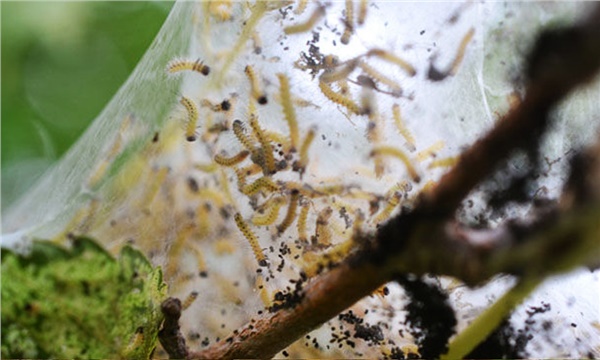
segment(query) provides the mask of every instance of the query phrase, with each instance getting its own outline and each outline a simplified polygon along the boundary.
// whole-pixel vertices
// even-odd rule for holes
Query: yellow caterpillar
[[[197,137],[195,131],[196,133],[196,129],[198,118],[198,110],[196,106],[193,101],[186,97],[181,97],[180,102],[186,109],[188,114],[188,118],[185,135],[186,135],[186,140],[191,142],[195,141]]]
[[[409,174],[413,181],[418,182],[420,181],[420,177],[417,172],[409,158],[404,154],[401,150],[391,146],[381,146],[374,148],[371,152],[371,156],[383,155],[387,155],[392,156],[397,158],[403,162]]]
[[[278,196],[268,201],[264,205],[264,213],[262,214],[256,213],[251,220],[254,225],[259,226],[264,226],[273,224],[277,219],[281,207],[285,202],[285,198]]]
[[[248,150],[242,150],[242,151],[235,155],[231,157],[226,157],[219,154],[215,155],[214,157],[214,161],[218,164],[224,166],[233,166],[238,164],[247,158],[250,153]]]
[[[352,113],[359,115],[362,115],[362,110],[352,99],[334,91],[327,83],[323,81],[319,81],[319,87],[321,91],[329,100],[346,108]]]
[[[260,85],[259,80],[252,66],[251,65],[247,65],[244,70],[250,82],[251,86],[251,95],[258,103],[262,105],[267,104],[268,100],[266,94],[262,90]]]
[[[279,186],[269,177],[261,177],[252,183],[247,185],[242,188],[242,192],[246,195],[250,196],[254,195],[264,188],[270,192],[273,192],[279,190]]]
[[[292,224],[296,216],[296,212],[300,196],[299,191],[292,190],[291,193],[289,205],[284,219],[277,227],[279,235],[283,234],[288,227]]]
[[[210,71],[210,67],[204,64],[200,59],[193,61],[185,59],[175,59],[168,63],[166,69],[167,73],[174,73],[187,70],[197,72],[205,76],[209,75]]]
[[[315,25],[320,19],[326,15],[325,8],[324,6],[318,6],[315,10],[311,15],[305,22],[294,25],[288,26],[283,29],[286,35],[301,33],[311,31]]]
[[[256,236],[244,221],[240,213],[236,213],[234,216],[235,223],[244,236],[248,241],[251,247],[259,266],[267,266],[267,261],[265,256],[260,246]]]
[[[290,90],[289,80],[287,76],[281,73],[277,74],[280,84],[280,92],[281,102],[283,109],[284,115],[289,127],[290,131],[291,148],[294,152],[297,148],[299,140],[299,133],[295,110],[293,106],[292,101]]]

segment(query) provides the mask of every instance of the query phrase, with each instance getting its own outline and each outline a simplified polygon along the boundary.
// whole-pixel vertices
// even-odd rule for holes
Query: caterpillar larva
[[[188,118],[185,135],[186,135],[186,140],[191,142],[195,141],[197,137],[196,134],[196,129],[198,118],[198,109],[193,101],[186,97],[182,97],[179,102],[185,107],[188,114]]]
[[[259,266],[267,266],[267,261],[265,256],[260,246],[256,236],[244,221],[240,213],[235,213],[234,218],[235,222],[238,228],[242,233],[249,243],[251,247]]]
[[[214,161],[218,164],[224,166],[232,166],[236,165],[240,163],[247,158],[250,153],[248,150],[242,150],[237,154],[231,157],[226,157],[219,154],[214,155]]]
[[[185,310],[189,308],[197,298],[199,294],[197,291],[192,291],[184,300],[182,303],[182,310]]]
[[[414,67],[406,61],[394,54],[382,49],[373,49],[368,51],[366,55],[367,57],[374,56],[381,58],[381,59],[391,63],[397,65],[402,69],[410,76],[416,75],[416,71]]]
[[[294,25],[288,26],[283,29],[286,35],[301,33],[311,31],[317,22],[326,15],[325,7],[320,5],[314,11],[311,15],[305,22]]]
[[[174,59],[167,64],[166,71],[171,74],[174,73],[187,70],[197,72],[205,76],[209,75],[210,71],[210,67],[206,65],[199,59],[193,61],[185,59]]]
[[[392,96],[397,97],[402,96],[402,89],[400,85],[391,79],[381,73],[364,61],[359,61],[358,65],[366,74],[375,80],[381,83],[386,85],[390,88]]]
[[[392,111],[395,124],[398,131],[403,137],[406,142],[406,146],[410,152],[414,152],[416,148],[415,143],[415,139],[409,129],[405,125],[400,112],[400,108],[398,104],[394,104],[392,107]]]
[[[444,147],[444,143],[441,139],[427,148],[421,151],[416,154],[416,159],[421,162],[425,160],[430,157],[435,157],[436,155],[435,153],[440,150]]]
[[[298,0],[298,3],[295,10],[294,9],[294,14],[299,15],[301,15],[305,10],[308,3],[308,0]]]
[[[211,223],[210,218],[210,212],[212,208],[211,204],[208,201],[203,203],[199,204],[196,210],[196,217],[198,220],[197,228],[198,236],[202,238],[206,237],[210,232]]]
[[[246,134],[246,130],[241,120],[237,119],[233,122],[232,126],[234,134],[238,140],[246,149],[250,151],[254,151],[255,147],[255,144],[253,140]]]
[[[327,83],[323,81],[319,81],[319,87],[321,91],[329,100],[346,108],[352,113],[359,115],[362,115],[362,110],[352,99],[334,91]]]
[[[262,105],[267,104],[268,100],[266,94],[262,90],[260,84],[259,79],[254,69],[251,65],[247,65],[244,71],[250,82],[251,88],[251,95],[258,103]]]
[[[389,219],[391,214],[397,207],[400,203],[400,201],[402,197],[402,193],[398,192],[395,192],[384,209],[373,219],[373,224],[378,224],[385,221]]]
[[[331,230],[328,225],[329,225],[329,220],[334,210],[330,207],[327,207],[319,212],[317,217],[316,224],[315,236],[318,243],[323,246],[327,246],[331,245],[331,240],[332,234]]]
[[[447,167],[451,167],[455,165],[457,163],[458,159],[457,157],[445,157],[447,158],[437,159],[434,160],[428,165],[428,169],[430,169],[438,167],[443,167],[443,168]]]
[[[418,182],[420,181],[420,177],[417,172],[409,158],[404,154],[401,150],[391,146],[381,146],[374,148],[371,152],[371,156],[383,155],[387,155],[392,156],[397,158],[403,162],[409,174],[413,181]]]
[[[281,102],[283,109],[284,115],[288,125],[290,131],[290,135],[291,147],[292,151],[296,151],[299,141],[299,137],[298,122],[297,124],[295,109],[292,102],[289,80],[285,74],[279,73],[277,75],[279,79],[280,85],[280,92]]]
[[[245,186],[241,190],[243,194],[250,196],[254,195],[260,191],[261,189],[265,189],[269,192],[274,192],[279,190],[279,186],[269,177],[261,177],[252,183]]]
[[[208,275],[206,264],[204,257],[201,250],[195,246],[191,246],[190,248],[192,251],[195,257],[197,262],[198,274],[201,278],[206,278]]]
[[[469,43],[473,37],[475,32],[474,28],[471,28],[465,35],[462,40],[457,50],[456,56],[450,64],[446,71],[441,71],[436,68],[433,64],[434,63],[430,64],[429,70],[427,75],[430,80],[435,81],[443,81],[446,77],[455,75],[457,71],[459,66],[463,59],[466,52],[466,48]]]
[[[260,126],[257,118],[253,113],[250,118],[250,125],[252,129],[254,134],[258,140],[261,145],[262,151],[262,155],[264,162],[260,164],[263,168],[265,174],[272,174],[276,172],[275,162],[273,153],[273,149],[269,140]],[[256,151],[255,153],[252,155],[256,155]]]
[[[448,73],[451,75],[455,75],[464,57],[466,50],[466,48],[473,37],[475,32],[474,28],[470,28],[461,41],[456,55],[453,61],[450,65]]]
[[[223,100],[222,102],[217,104],[213,104],[210,100],[204,98],[201,102],[201,106],[210,108],[212,111],[217,112],[226,112],[230,110],[232,105],[231,106],[231,102],[227,99]]]
[[[345,18],[344,22],[345,28],[344,32],[342,35],[340,40],[342,44],[348,44],[350,40],[350,36],[351,36],[354,30],[354,13],[353,0],[345,0]]]
[[[252,164],[243,168],[235,169],[235,173],[237,178],[238,184],[238,188],[241,192],[246,185],[246,179],[247,177],[252,175],[257,174],[262,171],[261,167],[256,164]]]
[[[358,60],[350,60],[342,67],[336,71],[332,69],[326,69],[324,73],[319,77],[320,81],[328,83],[336,82],[337,81],[346,80],[349,75],[354,71],[358,63]],[[346,93],[343,91],[342,89],[342,93]]]
[[[368,5],[368,0],[360,0],[357,18],[357,22],[359,25],[363,25],[366,18]]]
[[[277,219],[281,207],[285,202],[285,198],[278,196],[271,199],[265,203],[263,209],[264,213],[255,213],[251,221],[254,225],[259,226],[264,226],[273,224]]]
[[[292,190],[291,193],[288,209],[286,215],[284,219],[277,227],[279,235],[283,234],[288,227],[292,224],[295,219],[298,203],[300,197],[300,193],[296,190]]]
[[[256,279],[255,286],[259,289],[260,295],[260,297],[266,309],[272,305],[271,295],[270,295],[265,282],[263,276],[257,276]]]
[[[308,236],[306,230],[306,224],[308,216],[308,213],[310,209],[310,205],[308,202],[304,202],[301,207],[300,213],[298,217],[297,225],[297,229],[299,238],[300,241],[304,242],[308,241]]]
[[[293,164],[293,170],[299,172],[301,177],[302,177],[305,171],[308,164],[309,159],[308,154],[309,149],[315,137],[316,133],[316,129],[313,127],[309,129],[309,130],[301,146],[299,154],[299,160]]]

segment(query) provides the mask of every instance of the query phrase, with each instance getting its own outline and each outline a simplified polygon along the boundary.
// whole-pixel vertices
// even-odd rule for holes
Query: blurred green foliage
[[[9,2],[1,1],[1,65],[2,85],[1,131],[2,205],[3,210],[37,180],[43,172],[66,152],[110,100],[132,71],[156,35],[171,9],[173,2],[29,2]]]

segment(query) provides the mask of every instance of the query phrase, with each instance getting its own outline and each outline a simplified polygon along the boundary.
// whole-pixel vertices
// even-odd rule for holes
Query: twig
[[[180,299],[170,297],[161,303],[161,310],[165,318],[162,329],[158,332],[159,340],[164,349],[169,355],[169,359],[184,359],[188,357],[188,351],[185,340],[180,331],[179,320],[181,316],[182,307]]]
[[[229,337],[205,350],[190,354],[190,358],[270,358],[300,337],[333,317],[379,287],[388,280],[386,276],[377,266],[365,263],[361,266],[353,266],[347,261],[338,266],[318,276],[303,289],[300,294],[300,301],[297,305],[268,314],[257,320],[251,322]]]

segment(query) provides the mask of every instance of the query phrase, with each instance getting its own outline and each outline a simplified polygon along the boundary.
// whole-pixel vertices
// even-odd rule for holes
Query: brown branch
[[[501,119],[494,129],[461,154],[458,164],[439,181],[437,186],[424,200],[424,206],[437,213],[450,215],[473,188],[492,172],[499,163],[507,158],[514,149],[536,146],[537,140],[547,125],[549,113],[556,104],[575,88],[593,79],[600,66],[600,6],[596,6],[589,19],[580,25],[565,29],[544,32],[538,40],[530,57],[528,74],[530,78],[525,97],[520,105]]]
[[[347,261],[338,266],[318,276],[300,291],[300,300],[297,305],[268,314],[257,320],[251,322],[225,339],[205,350],[190,354],[190,358],[270,358],[300,337],[327,321],[365,296],[371,293],[389,279],[378,266],[366,262],[357,267]]]
[[[185,359],[188,355],[188,351],[185,340],[180,331],[179,320],[181,316],[182,306],[181,302],[178,298],[168,297],[161,305],[161,310],[165,318],[163,324],[162,328],[159,332],[158,336],[161,344],[169,356],[170,359]]]
[[[284,308],[252,321],[226,339],[204,350],[188,354],[190,358],[270,358],[301,336],[325,322],[394,277],[398,273],[422,274],[427,273],[452,275],[470,284],[480,282],[500,272],[520,273],[529,268],[528,258],[522,256],[518,262],[510,261],[513,251],[529,250],[529,245],[513,232],[498,233],[494,243],[481,245],[470,241],[461,241],[446,228],[446,223],[465,196],[478,184],[493,172],[497,165],[516,149],[537,146],[537,139],[546,127],[548,115],[552,108],[573,89],[591,79],[600,66],[600,47],[596,45],[600,35],[600,6],[597,6],[591,20],[579,26],[546,34],[540,39],[530,61],[530,81],[524,101],[501,120],[493,130],[464,153],[456,167],[443,177],[436,188],[419,202],[413,212],[401,215],[382,226],[376,234],[357,239],[357,249],[344,261],[312,279],[294,294],[292,303],[284,304]],[[565,250],[566,241],[559,241],[553,251]],[[502,252],[497,251],[507,240],[509,250]],[[591,228],[592,234],[599,234],[595,228]],[[566,230],[563,240],[570,234]]]

